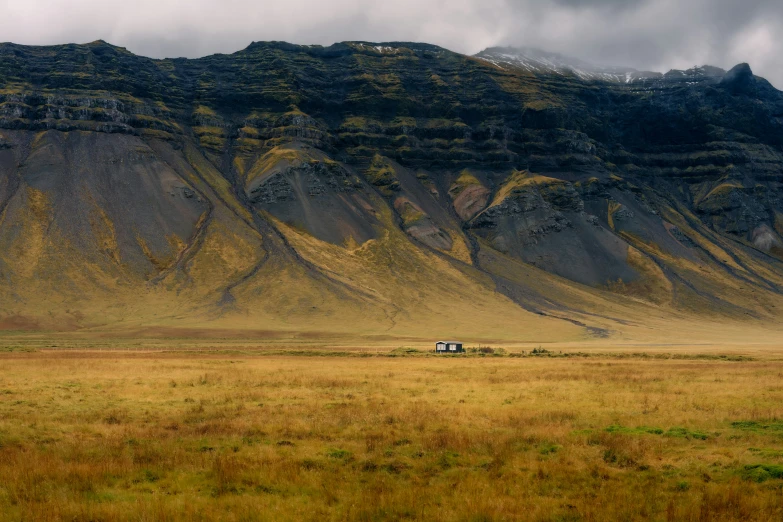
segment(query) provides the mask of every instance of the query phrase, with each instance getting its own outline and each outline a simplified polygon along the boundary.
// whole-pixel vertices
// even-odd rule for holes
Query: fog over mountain
[[[193,57],[238,51],[252,41],[281,40],[304,44],[325,44],[347,40],[428,42],[470,55],[497,45],[533,46],[600,64],[629,66],[642,70],[664,71],[708,64],[728,68],[740,62],[750,62],[755,73],[765,77],[778,87],[783,86],[783,39],[776,38],[783,30],[783,3],[773,0],[693,0],[686,3],[675,0],[428,0],[369,1],[365,0],[290,0],[285,2],[240,0],[139,0],[132,2],[97,0],[8,0],[0,3],[0,33],[5,41],[35,45],[104,40],[123,46],[136,53],[153,57]]]

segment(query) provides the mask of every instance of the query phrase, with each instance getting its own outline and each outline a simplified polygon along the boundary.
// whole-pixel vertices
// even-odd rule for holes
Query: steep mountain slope
[[[297,332],[544,340],[627,334],[627,329],[655,329],[676,317],[702,323],[734,321],[776,329],[783,280],[783,95],[742,65],[726,73],[710,68],[620,81],[616,78],[518,66],[491,59],[491,49],[475,59],[426,44],[349,42],[326,47],[256,42],[241,52],[195,59],[150,60],[102,42],[48,47],[0,46],[0,327],[140,332],[190,327],[261,332]]]

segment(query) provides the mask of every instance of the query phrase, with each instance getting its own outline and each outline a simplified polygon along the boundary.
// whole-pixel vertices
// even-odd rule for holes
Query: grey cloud
[[[245,47],[253,40],[286,40],[294,43],[326,45],[345,40],[389,41],[394,40],[426,41],[470,55],[492,45],[530,45],[603,64],[627,65],[642,69],[665,70],[709,63],[726,68],[747,60],[757,74],[767,77],[774,85],[783,86],[783,2],[775,0],[505,0],[121,0],[0,0],[0,39],[27,44],[49,44],[103,39],[142,55],[156,57],[201,56],[217,52],[230,53]]]
[[[584,9],[604,7],[614,9],[632,9],[637,7],[641,4],[648,2],[650,0],[553,0],[552,3],[573,8],[579,8]]]

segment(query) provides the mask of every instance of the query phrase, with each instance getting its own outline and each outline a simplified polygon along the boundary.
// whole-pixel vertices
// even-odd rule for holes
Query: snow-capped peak
[[[474,57],[504,69],[524,70],[536,74],[554,74],[566,76],[575,76],[585,81],[598,81],[625,84],[632,84],[640,82],[645,84],[658,83],[663,80],[669,83],[673,82],[677,83],[684,82],[689,84],[719,77],[726,71],[710,66],[695,67],[685,71],[673,70],[663,74],[659,72],[643,71],[628,67],[600,66],[578,59],[529,47],[493,47],[478,53]]]

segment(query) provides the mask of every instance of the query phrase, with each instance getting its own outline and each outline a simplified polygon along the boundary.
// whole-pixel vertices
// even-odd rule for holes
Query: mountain
[[[652,78],[661,78],[663,74],[652,72],[642,72],[632,68],[620,67],[602,67],[574,58],[529,47],[516,48],[512,47],[493,47],[476,54],[475,57],[505,69],[518,69],[538,74],[554,74],[575,76],[583,80],[587,80],[629,83],[636,80]]]
[[[641,71],[628,67],[595,65],[575,58],[528,47],[517,48],[511,47],[493,47],[476,54],[475,57],[503,69],[524,71],[540,75],[554,74],[559,75],[574,76],[584,81],[608,82],[613,83],[640,84],[649,88],[666,88],[682,83],[691,85],[702,82],[713,82],[722,78],[727,71],[716,67],[708,66],[693,67],[687,70],[671,70],[666,73]]]
[[[727,324],[777,329],[783,277],[783,95],[743,64],[726,73],[708,67],[661,75],[592,69],[541,53],[514,62],[497,59],[505,50],[489,50],[471,58],[430,44],[346,42],[326,47],[259,41],[236,53],[195,59],[150,60],[101,41],[88,44],[40,47],[0,44],[0,328],[161,335],[341,335],[546,341],[718,331]]]

